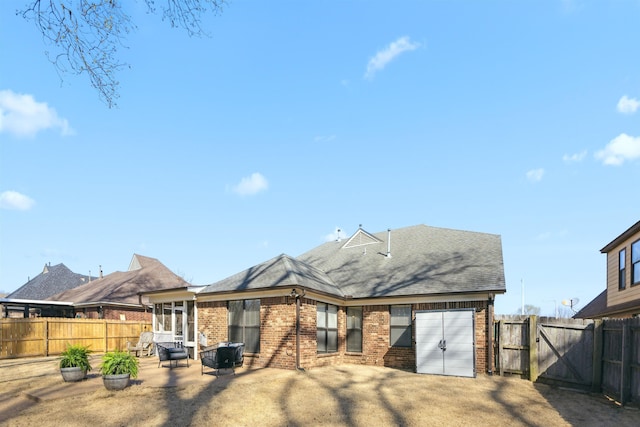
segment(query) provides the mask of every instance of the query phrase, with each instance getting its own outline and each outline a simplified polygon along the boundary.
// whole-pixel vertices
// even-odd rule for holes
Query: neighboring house
[[[44,266],[43,271],[32,279],[28,279],[27,283],[5,297],[1,301],[4,307],[3,317],[32,317],[36,316],[55,317],[68,317],[73,310],[68,304],[50,303],[52,302],[43,303],[42,301],[53,295],[88,283],[97,278],[75,273],[61,263],[53,266],[49,263]]]
[[[184,286],[188,283],[175,274],[156,259],[134,254],[127,271],[123,272],[117,271],[86,284],[57,294],[46,299],[50,301],[71,301],[76,317],[151,321],[151,307],[146,297],[140,295],[140,293]]]
[[[360,228],[348,240],[328,242],[295,258],[283,254],[204,288],[183,288],[147,294],[154,305],[154,331],[171,336],[172,331],[188,332],[192,339],[183,341],[197,358],[197,347],[228,341],[245,343],[245,364],[249,366],[300,369],[339,364],[360,364],[384,366],[447,375],[475,376],[476,372],[492,371],[492,345],[493,305],[495,296],[506,292],[501,237],[497,235],[417,225],[400,229],[372,234]],[[175,308],[180,310],[180,325],[175,323],[178,318]],[[186,316],[194,316],[189,325]],[[200,340],[194,341],[196,329]]]
[[[640,221],[638,221],[599,251],[607,255],[606,289],[576,314],[573,318],[620,318],[635,317],[640,315]]]

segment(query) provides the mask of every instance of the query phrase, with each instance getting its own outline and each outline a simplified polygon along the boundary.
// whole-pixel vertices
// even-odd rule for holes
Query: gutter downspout
[[[296,370],[303,370],[300,365],[300,357],[301,359],[300,350],[300,305],[301,307],[300,295],[296,295]]]
[[[488,318],[488,352],[488,375],[493,375],[494,359],[493,361],[494,338],[493,339],[494,331],[494,295],[490,294],[488,300],[488,304],[487,308],[488,312],[487,314]]]

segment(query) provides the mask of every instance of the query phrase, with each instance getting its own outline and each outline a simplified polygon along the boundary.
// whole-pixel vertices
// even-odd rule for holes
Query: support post
[[[593,352],[592,361],[593,367],[592,382],[592,386],[591,388],[593,392],[601,392],[602,376],[602,362],[603,340],[603,323],[602,319],[596,319],[593,324]]]
[[[531,315],[529,319],[529,374],[531,382],[536,382],[538,375],[538,366],[537,343],[537,316]]]
[[[500,376],[504,376],[504,364],[503,359],[504,355],[503,338],[503,320],[498,321],[498,354],[499,368],[499,372]]]
[[[44,343],[44,355],[45,357],[49,356],[49,323],[47,319],[46,320],[45,318],[43,327],[44,331],[44,337],[43,335]]]

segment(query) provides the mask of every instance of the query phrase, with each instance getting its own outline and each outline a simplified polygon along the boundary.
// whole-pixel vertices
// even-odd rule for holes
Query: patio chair
[[[153,338],[154,337],[153,332],[145,331],[147,332],[142,332],[138,341],[135,345],[131,342],[127,341],[126,345],[128,353],[135,352],[136,357],[140,355],[137,353],[144,354],[146,351],[146,356],[151,356],[154,347]]]
[[[162,362],[168,360],[170,363],[170,368],[174,367],[173,363],[175,360],[175,365],[177,368],[179,360],[186,360],[187,367],[189,367],[189,355],[187,350],[180,341],[173,343],[156,343],[157,353],[158,353],[159,361],[158,367],[160,367]]]
[[[235,374],[235,366],[242,366],[242,361],[238,361],[238,348],[231,346],[212,346],[204,349],[200,352],[201,368],[201,375],[203,375],[205,366],[215,370],[216,378],[219,374],[220,369],[232,369],[234,376]]]

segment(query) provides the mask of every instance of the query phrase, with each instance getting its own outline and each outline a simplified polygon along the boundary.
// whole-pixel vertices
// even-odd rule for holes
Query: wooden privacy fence
[[[575,387],[597,392],[601,391],[624,404],[631,401],[640,403],[640,318],[603,320],[562,319],[532,316],[495,316],[496,356],[496,367],[500,374],[511,373],[523,375],[533,381]]]
[[[93,319],[57,318],[35,318],[17,319],[5,318],[0,320],[0,359],[26,357],[58,355],[66,348],[67,344],[77,344],[88,346],[90,350],[97,353],[116,350],[125,350],[127,341],[137,342],[141,332],[150,331],[152,327],[151,323],[145,322]]]

